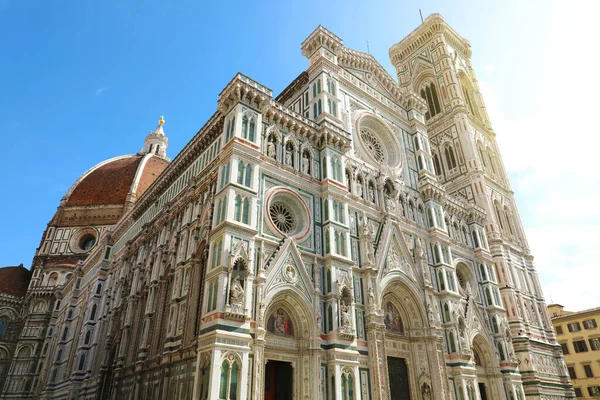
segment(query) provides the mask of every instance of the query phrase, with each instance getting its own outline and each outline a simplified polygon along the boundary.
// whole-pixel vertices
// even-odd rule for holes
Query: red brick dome
[[[25,268],[24,268],[22,264],[18,266],[11,266],[0,268],[0,293],[2,293],[18,297],[21,297],[25,295],[27,291],[31,277],[31,271]]]
[[[138,199],[165,168],[169,163],[166,159],[150,154],[144,155],[130,155],[118,157],[100,163],[93,167],[80,177],[71,188],[64,198],[66,207],[111,205],[124,204],[129,194],[134,194]]]

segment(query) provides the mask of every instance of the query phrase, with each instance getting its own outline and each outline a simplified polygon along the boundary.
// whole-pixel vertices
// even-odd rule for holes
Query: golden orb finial
[[[162,114],[158,122],[158,124],[162,126],[165,122],[164,116]]]

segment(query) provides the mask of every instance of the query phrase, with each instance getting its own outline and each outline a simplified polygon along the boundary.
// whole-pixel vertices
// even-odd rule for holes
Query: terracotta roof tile
[[[67,207],[72,206],[83,206],[117,204],[124,204],[142,156],[132,156],[125,158],[116,160],[101,166],[93,171],[80,182],[71,194],[66,204]]]

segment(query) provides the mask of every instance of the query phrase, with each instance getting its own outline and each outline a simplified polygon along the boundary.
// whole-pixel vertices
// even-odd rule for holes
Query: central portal
[[[265,370],[264,400],[292,400],[293,396],[293,372],[291,364],[292,363],[272,360],[268,360]]]

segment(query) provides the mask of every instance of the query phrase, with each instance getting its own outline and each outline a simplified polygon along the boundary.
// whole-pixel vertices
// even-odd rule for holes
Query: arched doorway
[[[303,398],[316,398],[314,378],[318,373],[315,367],[319,364],[315,361],[316,353],[309,348],[315,343],[316,334],[314,318],[306,301],[293,291],[288,290],[273,298],[267,308],[264,316],[265,344],[262,363],[263,369],[263,400],[289,400]]]
[[[502,380],[498,362],[494,353],[488,342],[483,338],[481,334],[477,334],[473,340],[471,348],[472,354],[472,364],[476,371],[477,382],[476,389],[479,393],[479,397],[482,400],[492,399],[496,398],[502,386]]]
[[[404,277],[396,277],[384,289],[380,304],[384,328],[384,337],[385,357],[382,361],[382,371],[388,382],[387,392],[390,400],[399,400],[416,398],[420,396],[422,391],[432,387],[432,375],[437,368],[430,367],[437,350],[434,343],[426,338],[424,334],[425,323],[422,304],[416,300],[413,291],[406,282]]]

